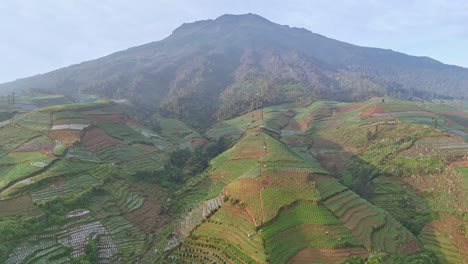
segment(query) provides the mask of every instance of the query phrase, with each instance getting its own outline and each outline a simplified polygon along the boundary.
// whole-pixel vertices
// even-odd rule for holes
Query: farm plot
[[[300,202],[290,208],[283,210],[274,221],[261,229],[266,241],[265,243],[266,249],[269,254],[271,263],[285,263],[293,256],[305,248],[327,248],[331,249],[336,248],[350,248],[349,253],[358,256],[366,256],[368,252],[362,245],[360,241],[347,229],[341,225],[337,218],[330,213],[324,206],[316,205],[309,202]],[[358,248],[361,250],[354,250],[351,248]]]
[[[263,118],[262,115],[264,109],[259,109],[252,112],[246,114],[242,116],[231,119],[226,121],[220,122],[216,124],[206,132],[206,135],[211,138],[219,138],[222,136],[240,137],[245,131],[251,128],[256,127],[259,125]]]
[[[209,218],[196,229],[193,232],[192,238],[195,242],[202,241],[201,246],[203,245],[203,241],[211,240],[222,241],[224,245],[230,245],[228,246],[223,246],[224,251],[229,252],[231,248],[236,250],[231,250],[231,255],[234,257],[240,258],[241,261],[251,259],[258,263],[266,263],[266,257],[265,252],[263,249],[263,240],[260,234],[258,234],[247,213],[240,207],[227,202]],[[249,258],[247,258],[238,252],[242,252]],[[210,251],[209,247],[203,249],[206,251]],[[234,262],[236,258],[230,260]]]
[[[230,153],[224,153],[211,161],[211,170],[209,174],[209,177],[213,184],[212,188],[215,189],[210,191],[212,193],[219,194],[223,188],[232,182],[239,177],[245,174],[255,168],[259,166],[257,160],[253,159],[227,159],[230,155]]]
[[[286,127],[289,123],[294,114],[293,112],[286,109],[282,109],[274,106],[272,107],[265,107],[263,110],[263,122],[269,126],[276,130],[281,130],[281,129]]]
[[[427,223],[434,218],[430,205],[425,199],[418,196],[412,191],[410,186],[392,178],[386,177],[378,177],[372,181],[372,185],[375,191],[369,201],[380,208],[384,209],[412,231],[417,234],[423,227]]]
[[[135,157],[122,160],[117,163],[121,167],[130,171],[153,171],[158,170],[163,168],[168,158],[168,153],[163,151],[157,150],[152,151]]]
[[[84,133],[85,132],[81,130],[71,129],[60,129],[56,130],[51,130],[49,133],[50,136],[56,140],[60,141],[65,147],[69,147],[80,141],[81,137]]]
[[[32,204],[32,200],[30,196],[23,194],[21,196],[5,200],[0,200],[0,216],[17,216],[19,215],[28,217],[31,216],[35,216],[40,214],[41,210],[36,207]]]
[[[321,201],[322,200],[326,200],[331,197],[342,192],[344,192],[348,190],[349,189],[345,186],[341,184],[334,178],[330,176],[326,176],[316,175],[312,178],[315,183],[315,187],[319,192]]]
[[[468,248],[467,237],[456,229],[461,223],[461,221],[443,215],[441,221],[434,221],[428,224],[422,231],[419,236],[419,237],[425,248],[434,251],[439,260],[444,263],[468,263]]]
[[[52,155],[52,151],[54,147],[54,143],[53,140],[45,136],[37,136],[39,137],[35,137],[28,141],[23,144],[14,150],[14,151],[19,152],[26,152],[39,151],[45,154],[50,156]]]
[[[268,222],[276,216],[280,208],[293,202],[298,200],[317,201],[319,197],[319,194],[315,186],[315,182],[311,181],[309,173],[285,172],[273,172],[269,171],[262,174],[260,185],[261,187],[261,197],[263,216],[263,222]]]
[[[144,136],[140,133],[133,129],[129,125],[122,123],[100,122],[102,123],[98,123],[98,127],[102,129],[106,133],[111,136],[119,140],[130,143],[141,143],[152,144],[153,142],[152,140]]]
[[[54,161],[54,159],[46,155],[39,152],[12,152],[5,156],[0,159],[0,188],[5,186],[12,181],[19,179],[25,178],[32,174],[40,171]]]
[[[426,138],[417,141],[416,144],[418,145],[427,146],[437,151],[441,155],[449,157],[450,156],[463,156],[468,154],[468,143],[464,141],[464,139],[460,137],[456,136],[447,136],[445,137]]]
[[[136,147],[127,145],[119,145],[115,146],[109,147],[96,153],[97,157],[102,160],[108,162],[119,162],[138,157],[144,154],[143,152]]]
[[[8,125],[0,128],[0,140],[1,144],[0,151],[0,157],[13,150],[17,148],[23,144],[40,135],[39,133],[22,128],[10,125]]]
[[[14,117],[13,123],[19,126],[27,129],[39,131],[43,133],[44,133],[48,132],[51,127],[52,123],[52,116],[51,114],[47,112],[37,111],[33,111],[25,113],[17,114]]]
[[[98,255],[98,259],[111,259],[114,255],[118,253],[117,247],[113,241],[108,230],[98,221],[82,224],[68,228],[58,233],[57,236],[58,243],[59,243],[67,247],[72,247],[71,257],[74,258],[81,256],[85,254],[84,249],[89,240],[96,238],[97,240]]]
[[[232,149],[232,154],[230,158],[233,159],[245,159],[249,158],[254,159],[259,159],[265,156],[267,147],[264,140],[265,137],[263,133],[247,133]]]
[[[84,115],[81,113],[77,111],[64,110],[62,111],[57,111],[53,113],[53,117],[54,123],[54,125],[56,121],[65,119],[77,120],[84,119],[88,120],[88,118]],[[79,122],[74,122],[77,123],[81,123]]]
[[[364,258],[368,256],[368,251],[362,247],[346,248],[312,248],[308,247],[300,251],[295,255],[287,262],[288,264],[301,263],[323,263],[338,264],[343,263],[346,259],[354,257],[359,257]]]
[[[98,128],[94,127],[92,127],[87,131],[82,140],[82,143],[87,150],[94,153],[105,149],[114,146],[123,144],[125,143],[112,137],[107,134],[102,130]]]
[[[254,226],[250,223],[249,218],[245,211],[238,207],[230,205],[226,205],[217,211],[210,219],[195,230],[192,237],[188,239],[179,247],[172,251],[168,258],[170,260],[182,263],[189,262],[222,261],[230,263],[266,263],[266,256],[263,247],[263,242],[261,236],[256,233]]]
[[[85,174],[86,175],[75,176],[72,178],[67,178],[65,179],[59,178],[52,184],[31,193],[32,200],[35,202],[45,201],[57,197],[81,192],[82,191],[91,186],[96,186],[101,184],[101,182],[95,178],[89,175]]]
[[[175,119],[166,118],[160,117],[158,119],[160,123],[161,129],[162,127],[161,134],[162,137],[171,141],[176,142],[184,138],[190,138],[190,139],[194,137],[200,138],[201,136],[200,134],[180,121]]]
[[[61,260],[65,262],[69,262],[71,260],[66,255],[67,251],[64,246],[57,242],[56,237],[52,234],[46,234],[42,235],[36,235],[32,236],[26,241],[22,243],[16,248],[10,254],[8,258],[5,263],[7,264],[28,263],[64,263],[59,261]]]
[[[135,254],[141,253],[141,251],[145,246],[145,234],[129,222],[123,217],[118,215],[107,217],[101,221],[105,227],[106,227],[111,235],[112,239],[116,245],[120,254],[127,258],[128,262],[130,260],[129,257]]]
[[[81,146],[69,148],[65,156],[67,159],[84,161],[87,162],[91,162],[100,163],[101,161],[97,156],[96,154],[89,151],[85,148]]]
[[[235,247],[227,243],[222,240],[210,239],[205,240],[199,239],[195,241],[190,239],[188,239],[178,248],[171,253],[168,257],[168,261],[175,263],[255,263],[255,261],[251,259]]]
[[[349,229],[354,236],[359,239],[368,250],[379,250],[383,252],[392,253],[399,252],[405,254],[413,253],[419,250],[419,246],[411,233],[407,230],[399,223],[384,211],[372,205],[351,191],[343,191],[331,196],[322,203],[339,219],[343,226]],[[392,240],[388,241],[388,234],[392,234]]]
[[[144,201],[144,198],[129,189],[129,187],[124,184],[119,183],[115,183],[117,184],[114,184],[112,190],[112,194],[114,197],[116,201],[118,206],[124,210],[122,211],[129,212],[134,211],[142,206]]]

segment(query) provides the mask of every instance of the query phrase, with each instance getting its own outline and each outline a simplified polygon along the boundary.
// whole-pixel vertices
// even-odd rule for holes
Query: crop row
[[[64,181],[54,184],[48,186],[33,192],[31,194],[33,201],[43,201],[51,199],[59,196],[68,194],[77,193],[85,189],[90,186],[95,186],[100,184],[100,181],[89,175],[85,174],[86,175],[77,176],[63,180]]]
[[[119,252],[126,256],[130,256],[140,249],[144,248],[145,238],[145,234],[121,216],[114,216],[103,219],[103,223],[110,233],[113,241],[117,246]]]

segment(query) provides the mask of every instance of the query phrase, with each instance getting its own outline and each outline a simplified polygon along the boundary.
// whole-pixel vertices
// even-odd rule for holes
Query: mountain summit
[[[361,47],[331,39],[304,29],[280,25],[254,14],[239,15],[223,15],[214,20],[206,20],[184,24],[163,40],[128,49],[101,58],[43,74],[0,85],[0,90],[33,90],[62,93],[89,93],[114,98],[128,98],[134,103],[152,110],[160,110],[197,123],[215,118],[225,118],[269,104],[306,99],[358,100],[371,96],[390,95],[407,98],[415,97],[424,98],[468,96],[468,69],[447,65],[426,57],[415,57],[389,50]]]

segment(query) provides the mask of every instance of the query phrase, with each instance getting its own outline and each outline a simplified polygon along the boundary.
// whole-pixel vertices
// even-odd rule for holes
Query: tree
[[[97,244],[96,242],[97,238],[89,241],[85,246],[85,253],[87,257],[87,260],[91,263],[97,263],[98,257],[98,253]]]

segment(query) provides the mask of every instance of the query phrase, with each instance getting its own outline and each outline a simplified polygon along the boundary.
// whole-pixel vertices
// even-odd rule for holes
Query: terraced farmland
[[[306,248],[321,249],[349,248],[349,255],[354,256],[365,256],[369,253],[362,245],[360,241],[346,228],[342,226],[340,222],[326,207],[307,202],[299,202],[291,207],[283,210],[273,222],[262,228],[262,233],[266,240],[265,244],[271,263],[285,263],[299,252]],[[355,251],[353,248],[359,248]],[[346,257],[341,259],[342,262]]]
[[[337,217],[343,226],[350,230],[353,235],[369,250],[375,250],[387,252],[400,252],[404,254],[410,254],[419,250],[420,246],[413,235],[398,222],[386,212],[374,206],[351,191],[347,190],[343,191],[339,191],[327,197],[323,200],[323,204]],[[326,185],[318,185],[317,187],[319,191]],[[388,235],[391,234],[391,239]]]
[[[256,233],[254,226],[250,221],[249,217],[244,210],[237,206],[226,204],[205,222],[203,223],[193,233],[190,238],[186,239],[181,245],[170,253],[168,260],[180,263],[189,263],[193,262],[202,263],[208,261],[215,261],[219,263],[265,263],[266,259],[265,253],[261,250],[263,241],[260,235]]]
[[[83,191],[87,188],[92,186],[96,186],[101,184],[101,182],[95,178],[89,175],[85,174],[85,175],[74,176],[69,178],[63,179],[59,178],[52,184],[43,188],[38,190],[31,193],[32,199],[35,202],[45,201],[57,197],[77,193]]]

